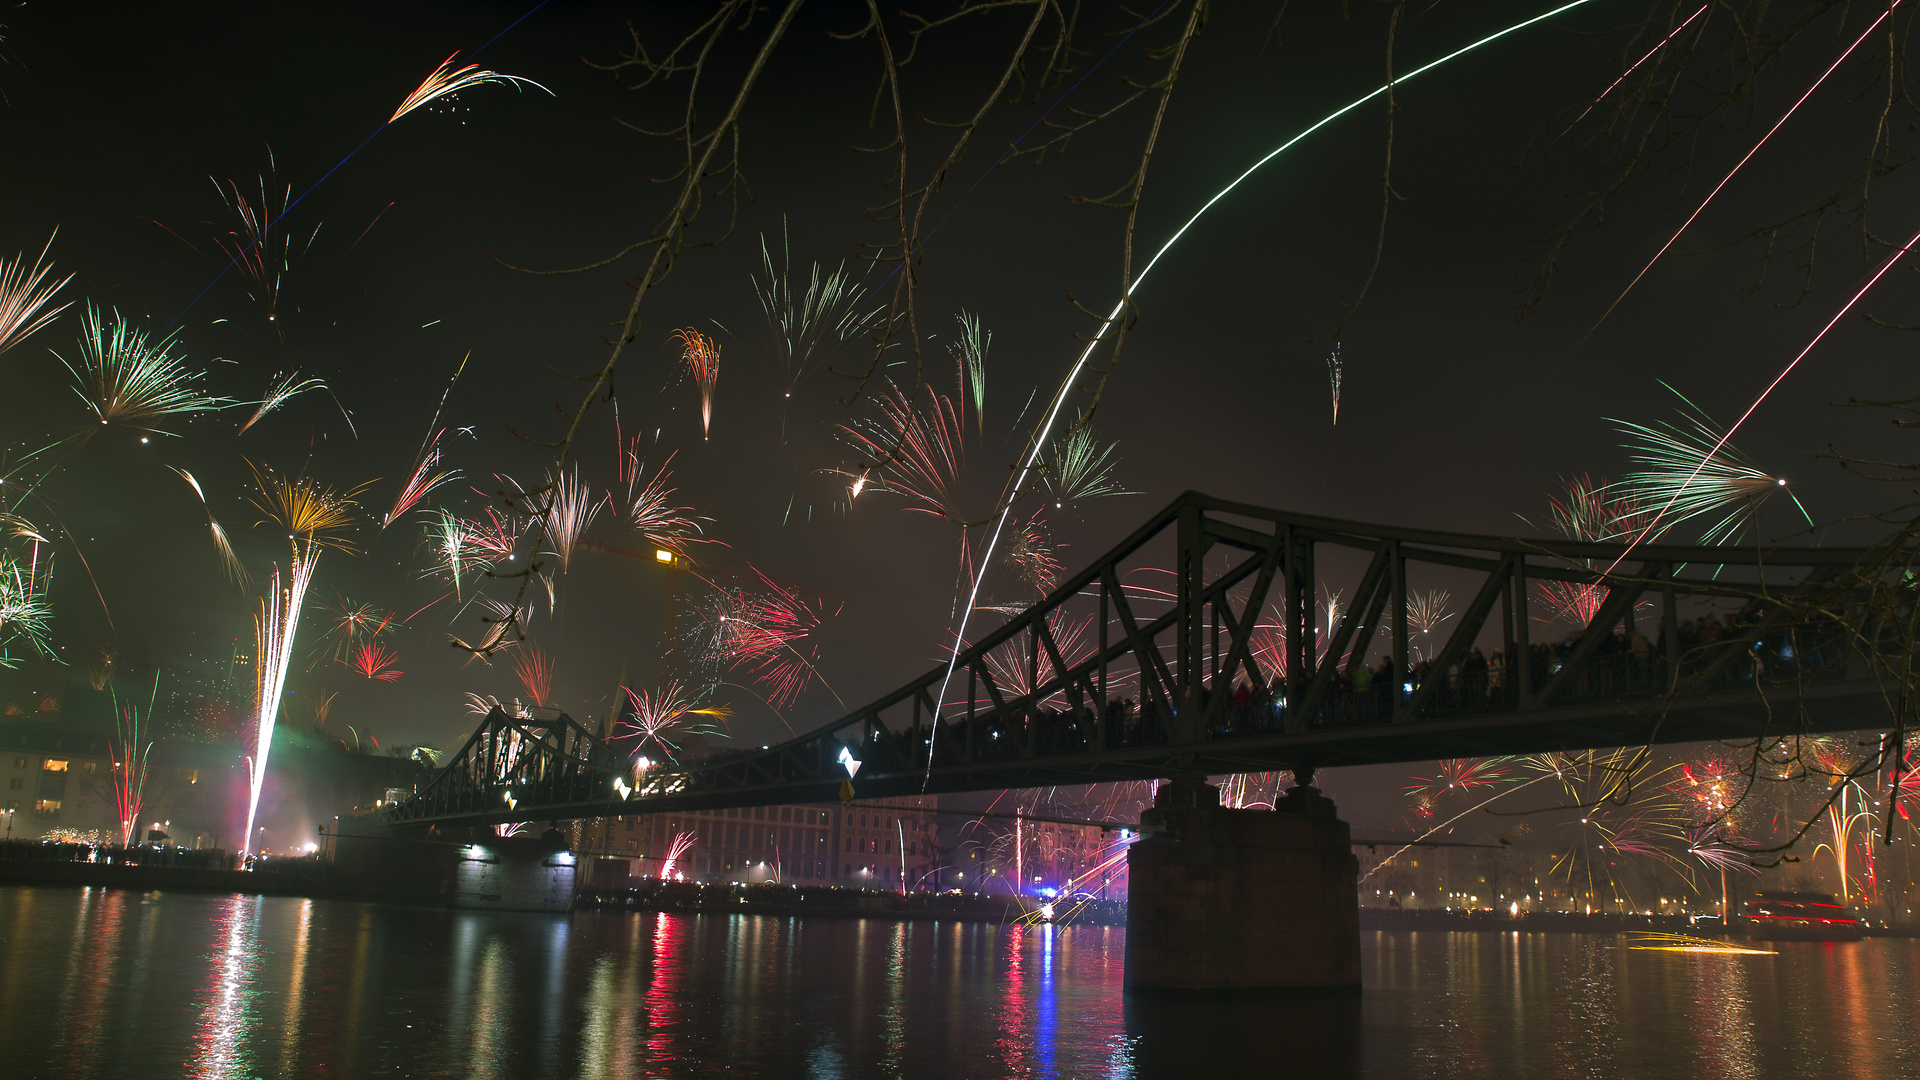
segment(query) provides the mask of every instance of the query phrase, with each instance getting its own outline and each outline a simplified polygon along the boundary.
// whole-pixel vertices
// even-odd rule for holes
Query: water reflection
[[[1123,996],[1124,932],[1102,928],[650,914],[513,915],[381,907],[289,899],[0,888],[0,1069],[6,1077],[358,1077],[378,1074],[493,1077],[802,1076],[831,1080],[875,1076],[1153,1077],[1171,1075],[1452,1076],[1574,1075],[1629,1079],[1680,1074],[1718,1080],[1903,1075],[1920,1054],[1919,942],[1784,946],[1777,956],[1739,957],[1625,952],[1612,937],[1506,934],[1368,934],[1363,947],[1367,993],[1216,1001]]]
[[[264,900],[255,896],[232,896],[221,903],[213,921],[219,948],[209,957],[202,1007],[202,1017],[194,1043],[194,1055],[188,1070],[198,1080],[216,1080],[253,1071],[243,1039],[254,1018],[252,981],[257,962],[256,936],[258,915]]]
[[[645,996],[645,1011],[647,1066],[662,1065],[674,1060],[676,1028],[680,1017],[686,955],[691,949],[691,932],[695,919],[662,913],[651,917],[655,924],[652,939],[650,978]]]

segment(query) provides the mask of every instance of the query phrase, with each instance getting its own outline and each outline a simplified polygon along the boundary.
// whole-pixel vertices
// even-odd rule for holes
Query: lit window
[[[60,811],[61,805],[60,800],[43,799],[37,801],[35,805],[35,813],[37,817],[57,817]]]
[[[64,772],[68,770],[69,762],[64,759],[48,759],[43,762],[42,767],[44,771],[55,772]]]

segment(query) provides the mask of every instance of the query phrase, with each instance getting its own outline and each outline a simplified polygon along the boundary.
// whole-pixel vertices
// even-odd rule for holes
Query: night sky
[[[111,429],[68,451],[34,507],[76,536],[108,611],[68,546],[58,552],[55,639],[69,664],[117,648],[125,678],[192,669],[250,634],[254,598],[223,581],[194,495],[164,464],[194,471],[256,575],[285,549],[245,503],[248,459],[350,488],[375,478],[364,507],[377,520],[411,465],[450,375],[471,354],[442,419],[460,478],[432,501],[473,514],[509,475],[533,483],[553,456],[514,434],[551,439],[605,350],[640,258],[574,276],[529,277],[492,261],[549,269],[595,261],[643,237],[664,206],[676,148],[617,123],[660,124],[678,90],[633,92],[581,60],[609,61],[628,45],[627,20],[657,44],[685,30],[688,4],[411,4],[398,5],[23,5],[0,13],[0,252],[51,250],[73,305],[56,324],[0,358],[0,431],[10,456],[45,445],[86,421],[64,367],[88,301],[178,333],[216,392],[243,399],[293,368],[327,382],[237,437],[246,409],[199,418],[168,439]],[[1560,475],[1617,474],[1627,465],[1607,416],[1642,422],[1675,418],[1665,380],[1723,421],[1743,410],[1887,254],[1831,219],[1805,302],[1786,241],[1757,292],[1763,250],[1741,236],[1855,180],[1878,112],[1864,63],[1837,75],[1577,353],[1593,321],[1685,216],[1845,43],[1816,33],[1771,70],[1757,100],[1720,117],[1625,188],[1563,254],[1546,307],[1518,318],[1544,235],[1612,174],[1604,143],[1557,133],[1624,68],[1638,6],[1600,0],[1401,87],[1393,151],[1395,200],[1379,276],[1356,315],[1344,317],[1373,257],[1387,110],[1378,102],[1321,131],[1243,184],[1187,234],[1139,295],[1139,320],[1095,423],[1135,495],[1086,503],[1051,520],[1073,571],[1186,488],[1287,510],[1476,533],[1528,532]],[[710,519],[701,569],[721,577],[757,568],[838,612],[819,641],[819,670],[851,706],[901,683],[941,658],[958,572],[958,530],[881,493],[848,503],[837,427],[872,413],[847,380],[822,374],[785,403],[749,277],[785,230],[794,265],[850,263],[889,233],[866,209],[887,200],[890,157],[853,151],[889,138],[866,124],[880,63],[873,43],[834,39],[865,20],[858,4],[810,4],[776,57],[741,126],[751,197],[723,245],[690,251],[644,305],[641,335],[619,370],[617,409],[625,433],[659,433],[648,464],[673,454],[680,499]],[[1077,138],[1065,155],[988,170],[994,156],[1061,95],[1053,86],[1000,107],[932,207],[919,301],[936,388],[952,392],[945,346],[963,309],[992,329],[985,437],[968,443],[969,505],[985,513],[1034,421],[1026,402],[1053,392],[1092,325],[1068,299],[1105,311],[1118,293],[1122,215],[1063,197],[1108,192],[1128,176],[1148,114],[1140,110]],[[1280,44],[1255,55],[1272,13],[1217,7],[1173,99],[1142,204],[1137,242],[1151,251],[1220,186],[1285,138],[1383,80],[1386,8],[1354,3],[1350,11],[1289,11]],[[1905,397],[1906,336],[1847,318],[1741,431],[1737,446],[1783,476],[1821,522],[1900,501],[1812,456],[1831,442],[1866,457],[1913,457],[1881,415],[1835,409],[1844,399]],[[620,680],[649,686],[658,662],[663,577],[647,562],[581,549],[531,632],[557,663],[554,698],[578,717],[603,715]],[[446,634],[477,634],[476,614],[444,598],[394,636],[402,678],[374,684],[326,662],[294,670],[293,690],[339,692],[332,718],[390,741],[456,745],[471,727],[461,693],[516,694],[509,664],[464,664]],[[355,533],[361,554],[323,556],[312,595],[411,613],[443,594],[414,520]],[[911,111],[950,120],[971,107],[1014,29],[1004,14],[929,40],[903,76]],[[294,247],[273,318],[208,241],[232,222],[218,189],[232,180],[251,199],[311,191],[275,231]],[[1402,71],[1548,6],[1503,2],[1412,6],[1394,49]],[[380,128],[399,100],[452,52],[553,91],[484,86]],[[714,334],[723,350],[711,440],[699,437],[698,398],[667,335],[686,325]],[[1098,108],[1177,26],[1157,26],[1118,51],[1071,99]],[[1874,184],[1874,232],[1896,242],[1920,226],[1907,176]],[[612,482],[615,408],[597,405],[575,456],[596,484]],[[1885,279],[1861,308],[1893,323],[1920,323],[1920,290],[1904,270]],[[782,722],[745,692],[728,691],[741,745],[783,737]],[[1337,327],[1346,361],[1339,424],[1330,427],[1325,359]],[[950,135],[922,122],[910,132],[916,186]],[[817,686],[785,715],[801,731],[841,714]],[[1088,17],[1085,66],[1111,49],[1119,16]],[[612,546],[642,546],[609,513],[587,535]],[[15,696],[61,676],[32,666],[0,682]],[[1389,816],[1387,796],[1337,790],[1361,816]],[[696,231],[717,238],[727,207],[713,200]],[[1762,523],[1778,536],[1794,527],[1776,505]],[[1002,569],[983,592],[1015,591]]]

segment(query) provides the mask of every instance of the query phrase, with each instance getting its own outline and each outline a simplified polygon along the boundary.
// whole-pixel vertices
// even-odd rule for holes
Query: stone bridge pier
[[[1222,809],[1218,789],[1197,778],[1163,784],[1151,809],[1142,814],[1142,838],[1129,849],[1129,910],[1124,983],[1129,992],[1219,994],[1360,990],[1357,860],[1350,847],[1350,826],[1339,818],[1334,803],[1311,786],[1312,769],[1295,770],[1298,783],[1272,811]]]

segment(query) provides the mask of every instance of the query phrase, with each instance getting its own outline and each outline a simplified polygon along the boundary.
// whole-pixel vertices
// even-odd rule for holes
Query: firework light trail
[[[1797,366],[1852,309],[1880,279],[1920,242],[1920,232],[1916,232],[1907,242],[1897,249],[1762,391],[1741,415],[1720,436],[1690,473],[1674,490],[1667,502],[1608,568],[1606,573],[1611,574],[1644,540],[1666,514],[1686,493],[1691,485],[1709,466],[1743,424],[1752,416],[1778,386],[1794,371]]]
[[[0,260],[0,353],[4,353],[34,333],[50,324],[70,303],[49,310],[46,306],[60,289],[72,280],[72,274],[49,284],[43,284],[53,269],[45,260],[55,237],[51,236],[30,270],[26,266],[23,253],[17,254],[13,261]]]
[[[415,90],[408,94],[386,123],[391,124],[416,109],[463,90],[483,85],[509,85],[518,90],[522,84],[534,87],[554,96],[547,88],[529,79],[480,68],[477,64],[469,64],[456,69],[452,67],[453,61],[460,54],[456,51],[448,56]]]
[[[320,552],[329,546],[350,553],[351,544],[333,535],[353,521],[350,509],[360,488],[342,495],[302,477],[288,478],[253,467],[259,498],[252,501],[267,520],[285,531],[290,545],[290,563],[283,588],[281,570],[275,566],[256,618],[255,744],[247,758],[249,793],[246,828],[241,845],[242,864],[256,845],[255,822],[287,674],[293,659],[293,646],[305,597]]]
[[[148,758],[152,743],[147,725],[153,718],[159,679],[157,671],[146,715],[142,717],[136,705],[120,706],[116,696],[113,701],[117,740],[109,740],[108,744],[114,799],[121,827],[122,847],[131,846],[144,804],[144,787],[148,774]]]
[[[1711,191],[1607,308],[1582,340],[1583,345],[1661,258],[1665,255],[1717,196],[1832,74],[1907,0],[1894,0],[1891,6],[1878,17],[1806,90],[1780,117],[1776,122]]]
[[[313,388],[326,389],[326,384],[322,379],[315,377],[303,380],[298,377],[300,373],[296,370],[284,377],[276,375],[276,381],[256,404],[256,410],[239,428],[235,435],[244,435],[252,426],[299,394]]]
[[[246,757],[249,785],[249,800],[241,853],[242,865],[255,846],[254,829],[281,698],[291,660],[294,633],[315,562],[301,557],[297,551],[285,589],[278,566],[271,573],[266,596],[262,598],[256,621],[256,648],[255,745]]]
[[[1628,78],[1644,64],[1667,46],[1683,31],[1711,7],[1711,3],[1703,5],[1637,61],[1631,65],[1592,102],[1569,126],[1567,132],[1576,126]]]
[[[188,483],[200,500],[206,513],[211,536],[225,573],[232,582],[241,589],[246,589],[250,583],[250,577],[234,552],[228,536],[213,514],[201,486],[195,477],[188,470],[168,465],[167,467]]]
[[[1343,375],[1343,361],[1340,343],[1336,342],[1327,362],[1331,402],[1331,426],[1337,426]]]
[[[1105,340],[1138,290],[1142,287],[1157,264],[1211,208],[1218,204],[1256,172],[1311,135],[1353,111],[1424,74],[1501,39],[1565,13],[1586,6],[1595,0],[1574,0],[1490,34],[1399,76],[1323,117],[1264,155],[1212,196],[1160,246],[1109,313],[1072,366],[1048,406],[1046,416],[1030,442],[1030,449],[1006,490],[1014,495],[1024,490],[1073,387],[1097,347]],[[983,574],[975,575],[956,635],[938,699],[944,701],[966,637],[968,617],[975,608]],[[1013,509],[1011,498],[997,516],[996,525],[980,562],[983,567],[990,563]],[[928,753],[928,778],[934,756]]]
[[[552,96],[552,91],[527,79],[479,69],[471,65],[452,71],[448,69],[457,52],[445,61],[405,98],[393,114],[297,197],[286,203],[281,212],[259,228],[257,236],[233,256],[181,310],[167,327],[178,327],[186,315],[206,294],[306,198],[321,186],[395,122],[413,110],[463,88],[490,83],[526,84],[535,86]],[[547,4],[549,0],[542,0],[474,52],[475,56]]]
[[[423,447],[408,481],[396,495],[393,506],[381,521],[382,530],[414,509],[435,489],[459,476],[457,468],[435,471],[444,458],[438,442],[444,433],[444,428],[433,433]]]

